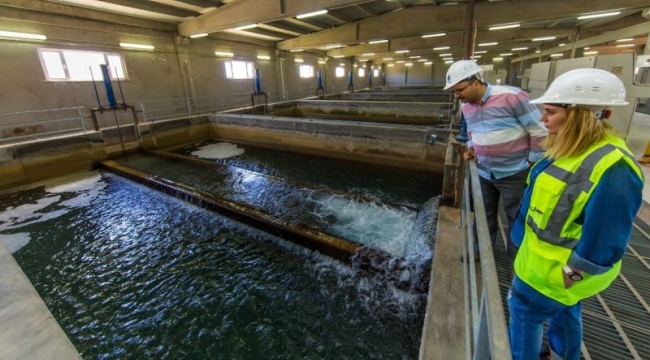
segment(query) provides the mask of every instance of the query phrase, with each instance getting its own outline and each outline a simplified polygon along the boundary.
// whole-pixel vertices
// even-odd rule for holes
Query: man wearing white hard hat
[[[640,167],[623,140],[606,120],[610,113],[609,107],[627,105],[625,87],[619,78],[607,71],[592,68],[573,70],[560,75],[549,87],[543,96],[530,102],[543,105],[542,121],[548,130],[550,136],[543,142],[547,155],[535,164],[531,169],[523,199],[512,229],[511,239],[519,248],[514,265],[515,273],[508,296],[508,304],[510,312],[509,335],[513,359],[537,359],[542,343],[543,322],[548,321],[547,334],[551,359],[576,360],[580,358],[582,335],[581,301],[606,289],[618,275],[636,214],[641,204],[644,179]]]
[[[463,104],[461,109],[466,121],[469,139],[467,145],[469,150],[464,154],[465,160],[476,159],[491,241],[494,246],[498,229],[498,210],[500,197],[506,213],[510,229],[519,205],[530,165],[541,158],[543,153],[541,143],[548,133],[540,121],[541,114],[536,106],[529,103],[530,97],[523,91],[515,87],[489,84],[481,79],[481,69],[474,61],[461,60],[452,64],[447,72],[445,89],[453,93]],[[507,249],[510,262],[514,261],[515,249],[507,235],[508,245]],[[478,251],[474,256],[475,260],[479,257]]]

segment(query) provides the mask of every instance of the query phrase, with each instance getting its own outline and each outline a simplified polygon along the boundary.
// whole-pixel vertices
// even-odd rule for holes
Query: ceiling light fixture
[[[270,56],[266,55],[259,55],[258,54],[257,59],[262,60],[270,60]]]
[[[190,35],[190,38],[198,38],[205,37],[209,35],[208,33],[197,33],[199,34]]]
[[[556,39],[556,36],[550,36],[548,37],[543,37],[537,38],[533,38],[532,41],[543,41],[552,40]]]
[[[549,56],[554,57],[563,57],[563,54],[561,53],[555,53],[557,54],[552,54]]]
[[[290,50],[290,52],[302,52],[305,50],[303,49],[294,49]]]
[[[368,44],[374,44],[385,43],[389,41],[386,39],[380,39],[382,40],[377,40],[369,41]]]
[[[618,11],[613,11],[615,12],[602,13],[590,14],[582,15],[576,18],[579,20],[589,19],[596,18],[612,16],[614,16],[618,15],[622,12]]]
[[[598,51],[587,51],[582,54],[586,55],[593,55],[598,54]]]
[[[475,51],[474,54],[483,54],[488,52],[485,50],[481,50],[479,51]]]
[[[498,45],[498,42],[489,42],[487,43],[482,43],[477,46],[489,46]]]
[[[450,46],[443,46],[439,47],[434,47],[433,50],[446,50],[450,49]]]
[[[247,24],[249,25],[245,25],[238,27],[236,27],[235,30],[240,31],[250,29],[257,27],[257,24]]]
[[[515,51],[519,51],[526,50],[529,48],[527,47],[521,47],[517,48],[513,48],[510,50]]]
[[[616,40],[616,42],[627,42],[635,40],[632,38],[626,38],[622,39]]]
[[[503,61],[503,58],[501,57],[494,57],[492,60],[496,62]]]
[[[7,31],[0,31],[0,37],[17,38],[21,39],[42,40],[47,40],[46,36],[38,34],[26,33]]]
[[[407,53],[410,51],[408,50],[399,50],[394,52],[397,54],[406,53]]]
[[[229,52],[224,52],[216,51],[215,54],[216,56],[225,57],[233,57],[234,55],[233,53]]]
[[[514,54],[510,53],[502,53],[499,55],[503,57],[506,56],[511,56]]]
[[[430,61],[426,62],[423,64],[428,66],[433,64],[432,63],[431,61]]]
[[[440,57],[443,57],[452,56],[452,53],[446,53],[442,54],[439,54]]]
[[[637,45],[633,44],[622,44],[620,45],[616,45],[617,48],[629,47],[633,47]]]
[[[505,29],[516,28],[520,27],[520,24],[518,23],[516,24],[501,25],[490,27],[489,30],[500,30]]]
[[[296,16],[297,19],[301,19],[316,16],[325,14],[329,11],[327,10],[319,10],[313,12],[302,14]]]
[[[332,45],[328,45],[324,48],[328,49],[331,49],[343,47],[339,44],[333,44]]]
[[[391,57],[386,57],[388,58],[383,58],[383,61],[390,61],[394,59]]]
[[[302,59],[294,59],[294,62],[298,63],[302,63],[305,61]]]
[[[119,43],[120,46],[124,48],[136,49],[145,50],[153,50],[155,46],[146,44],[122,43]]]
[[[426,38],[437,37],[444,36],[447,34],[443,32],[444,33],[440,33],[426,34],[421,36],[422,38]]]
[[[361,55],[364,57],[369,56],[373,56],[376,54],[374,53],[365,53]]]

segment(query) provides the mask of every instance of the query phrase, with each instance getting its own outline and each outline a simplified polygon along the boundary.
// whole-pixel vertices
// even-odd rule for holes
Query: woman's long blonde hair
[[[554,158],[579,155],[586,150],[592,145],[603,140],[609,134],[619,136],[617,131],[612,126],[612,125],[597,118],[591,110],[583,107],[568,107],[566,110],[566,120],[557,134],[550,135],[544,140],[543,145],[549,157]]]

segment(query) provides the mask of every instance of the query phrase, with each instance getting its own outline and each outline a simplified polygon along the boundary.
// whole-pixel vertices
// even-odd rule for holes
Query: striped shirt
[[[522,90],[511,86],[493,85],[487,84],[487,89],[479,104],[470,102],[463,104],[461,108],[466,120],[469,138],[468,147],[473,147],[476,154],[478,171],[480,176],[487,179],[507,177],[524,170],[529,167],[528,161],[535,162],[542,158],[544,152],[540,144],[547,135],[547,130],[540,121],[541,113],[535,105],[529,103],[530,97]]]

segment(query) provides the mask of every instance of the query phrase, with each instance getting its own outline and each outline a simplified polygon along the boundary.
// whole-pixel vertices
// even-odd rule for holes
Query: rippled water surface
[[[379,274],[374,275],[359,271],[271,236],[108,173],[92,173],[89,177],[59,186],[32,189],[0,197],[0,236],[15,249],[14,256],[83,357],[91,359],[417,359],[427,294],[398,289]],[[425,200],[427,190],[407,190],[405,195],[394,195],[390,185],[373,187],[347,180],[349,190],[380,198],[387,193],[389,200],[416,205]],[[307,183],[320,176],[302,175]],[[275,176],[287,171],[281,168],[270,171]]]

